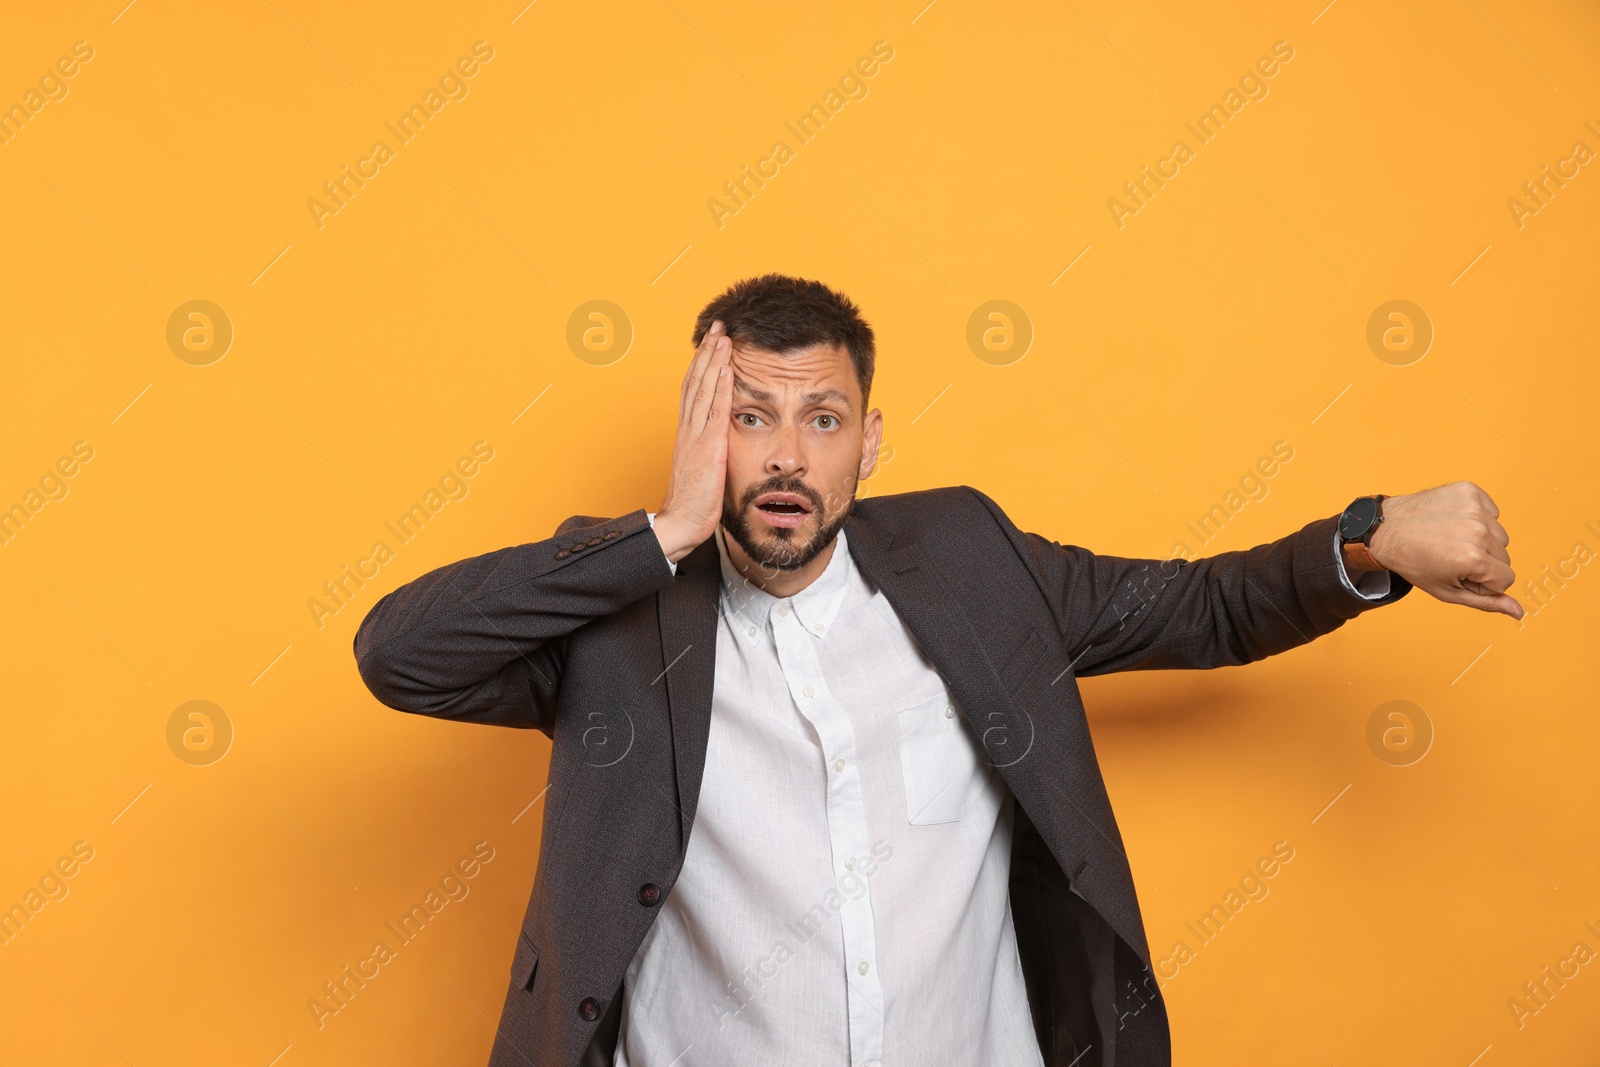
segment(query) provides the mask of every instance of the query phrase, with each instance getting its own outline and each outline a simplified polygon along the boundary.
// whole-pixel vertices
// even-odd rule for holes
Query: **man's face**
[[[735,342],[731,358],[734,380],[722,525],[749,557],[760,566],[783,571],[802,569],[832,541],[849,513],[858,481],[873,471],[883,428],[879,410],[866,411],[852,360],[845,348],[826,344],[783,354]]]

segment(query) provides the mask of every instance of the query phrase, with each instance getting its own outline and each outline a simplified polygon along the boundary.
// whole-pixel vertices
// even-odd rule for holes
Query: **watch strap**
[[[1368,545],[1362,541],[1343,541],[1341,548],[1347,567],[1367,571],[1380,571],[1385,569],[1376,559]]]

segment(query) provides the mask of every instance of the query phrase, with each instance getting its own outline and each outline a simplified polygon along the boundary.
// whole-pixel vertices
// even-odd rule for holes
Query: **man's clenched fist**
[[[1521,618],[1525,612],[1519,602],[1505,592],[1515,580],[1507,548],[1510,538],[1498,519],[1500,511],[1485,491],[1470,481],[1460,481],[1411,494],[1387,497],[1383,501],[1384,520],[1371,537],[1370,550],[1378,563],[1440,600]]]

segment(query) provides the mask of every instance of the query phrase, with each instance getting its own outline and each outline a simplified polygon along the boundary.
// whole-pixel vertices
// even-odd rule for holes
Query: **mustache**
[[[753,506],[755,500],[764,494],[779,492],[790,493],[804,497],[811,505],[813,514],[822,515],[827,509],[821,494],[797,477],[778,475],[747,488],[741,497],[739,509],[741,513]]]

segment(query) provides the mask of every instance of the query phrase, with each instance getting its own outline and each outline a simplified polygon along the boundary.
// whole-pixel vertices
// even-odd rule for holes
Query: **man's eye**
[[[815,421],[820,429],[829,430],[835,428],[837,424],[837,420],[835,416],[829,415],[819,415]]]
[[[751,427],[761,424],[759,417],[749,413],[742,413],[736,416],[736,418],[742,426]]]

